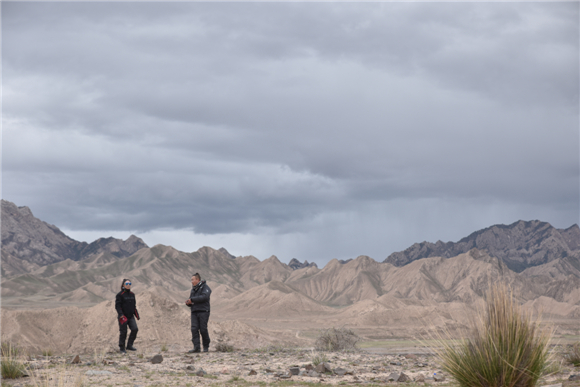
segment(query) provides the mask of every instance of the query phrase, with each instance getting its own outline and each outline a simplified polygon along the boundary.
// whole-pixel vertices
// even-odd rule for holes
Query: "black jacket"
[[[135,316],[139,316],[136,307],[136,303],[135,294],[127,290],[123,290],[116,295],[115,308],[118,314],[119,319],[123,315],[128,318]]]
[[[189,299],[193,302],[193,305],[187,305],[191,308],[191,312],[210,312],[210,300],[211,290],[207,284],[205,280],[202,280],[199,284],[192,288]]]

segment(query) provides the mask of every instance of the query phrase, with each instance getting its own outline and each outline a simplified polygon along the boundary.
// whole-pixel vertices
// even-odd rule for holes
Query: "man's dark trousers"
[[[201,334],[203,345],[204,350],[208,349],[210,344],[210,339],[208,331],[208,324],[210,312],[201,311],[199,312],[191,312],[191,325],[192,339],[194,350],[200,350],[200,339],[199,335]]]
[[[127,344],[127,347],[132,347],[137,335],[138,329],[135,319],[135,317],[129,317],[127,323],[123,324],[119,324],[120,334],[119,342],[119,346],[121,349],[125,349],[125,342],[127,335],[127,327],[131,330]]]

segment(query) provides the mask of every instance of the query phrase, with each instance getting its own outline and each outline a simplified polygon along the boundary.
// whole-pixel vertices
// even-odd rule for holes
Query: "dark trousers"
[[[209,349],[210,339],[208,331],[208,324],[210,312],[191,312],[191,324],[192,340],[194,349],[200,349],[200,333],[201,335],[204,349]]]
[[[129,317],[127,323],[123,324],[119,324],[120,335],[119,340],[119,346],[121,349],[125,349],[125,343],[127,335],[127,328],[129,327],[131,331],[127,344],[127,347],[132,347],[135,340],[138,332],[138,328],[134,317]]]

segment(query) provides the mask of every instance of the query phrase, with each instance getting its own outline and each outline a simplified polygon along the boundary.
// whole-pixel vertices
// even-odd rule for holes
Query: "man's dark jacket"
[[[191,308],[191,312],[210,312],[210,300],[211,290],[207,284],[205,280],[203,280],[197,285],[192,288],[190,295],[190,299],[193,303],[193,305],[187,305]]]
[[[138,316],[136,308],[136,303],[135,294],[128,290],[124,289],[116,295],[115,308],[118,314],[119,319],[123,315],[129,319],[134,316]]]

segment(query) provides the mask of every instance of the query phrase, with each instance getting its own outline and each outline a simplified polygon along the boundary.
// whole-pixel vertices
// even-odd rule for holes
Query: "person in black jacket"
[[[199,273],[195,273],[191,278],[192,288],[189,299],[185,300],[186,305],[191,308],[191,324],[192,340],[194,348],[188,352],[193,353],[200,352],[200,334],[201,334],[204,352],[208,352],[210,341],[207,324],[208,324],[210,313],[210,300],[211,290],[204,279],[202,282]]]
[[[120,292],[116,295],[115,308],[118,314],[120,335],[119,340],[120,353],[126,353],[126,350],[136,351],[133,345],[137,335],[138,329],[135,318],[140,319],[136,306],[135,294],[131,290],[131,286],[132,284],[130,279],[123,279]],[[131,331],[126,347],[125,344],[127,333],[127,327],[129,327]]]

